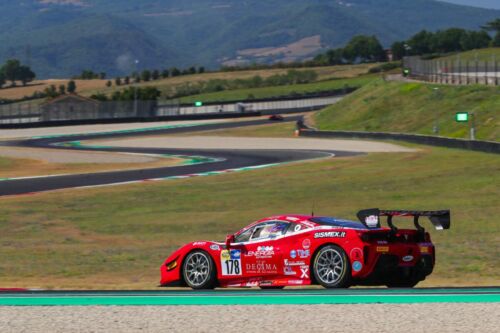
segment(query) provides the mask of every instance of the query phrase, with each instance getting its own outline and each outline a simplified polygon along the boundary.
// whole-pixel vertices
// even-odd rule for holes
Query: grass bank
[[[181,103],[193,103],[196,101],[210,102],[221,101],[228,101],[267,98],[285,96],[289,96],[295,94],[315,93],[326,92],[337,89],[341,89],[347,86],[352,87],[361,87],[377,79],[378,75],[365,75],[360,77],[326,80],[312,83],[256,88],[230,90],[212,93],[201,94],[184,97],[180,99]]]
[[[439,125],[439,135],[456,138],[468,138],[468,124],[454,122],[456,112],[474,112],[476,121],[476,138],[482,140],[500,141],[500,88],[496,87],[476,86],[449,86],[418,83],[384,82],[382,79],[371,82],[338,103],[322,111],[315,116],[316,125],[323,130],[348,130],[414,133],[432,135],[434,126]]]
[[[160,265],[169,252],[186,242],[196,240],[219,240],[253,220],[278,213],[308,213],[314,202],[317,214],[354,218],[358,209],[372,207],[395,209],[452,209],[452,229],[444,232],[432,232],[438,251],[436,271],[423,285],[451,285],[492,284],[500,274],[500,231],[497,219],[500,176],[500,159],[497,155],[449,149],[423,147],[420,151],[402,154],[372,154],[353,158],[333,159],[294,164],[242,173],[163,182],[86,190],[63,191],[32,196],[0,199],[0,286],[58,288],[152,288],[157,285]]]
[[[457,61],[457,60],[466,61],[475,61],[476,59],[479,61],[492,61],[493,57],[495,58],[497,62],[500,62],[500,47],[493,48],[489,48],[473,50],[468,51],[459,53],[452,55],[440,58],[439,60]]]

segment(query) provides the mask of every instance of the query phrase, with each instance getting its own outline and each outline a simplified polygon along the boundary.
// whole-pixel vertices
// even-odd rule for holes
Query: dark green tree
[[[6,82],[5,74],[4,74],[2,70],[0,70],[0,90],[2,87]]]
[[[144,70],[141,74],[141,79],[146,82],[150,81],[151,77],[151,72],[148,70]]]
[[[489,34],[485,31],[467,31],[465,35],[463,35],[460,41],[461,46],[463,50],[470,50],[489,47],[492,39]]]
[[[116,77],[118,78],[115,78],[115,84],[116,86],[120,86],[122,85],[122,81],[120,77]]]
[[[161,74],[162,78],[164,78],[164,79],[169,77],[169,71],[168,69],[164,69]]]
[[[124,84],[127,85],[131,84],[130,83],[130,77],[128,76],[126,76],[124,80]]]
[[[430,49],[431,53],[446,53],[458,51],[462,51],[463,49],[460,41],[467,37],[467,32],[463,29],[456,28],[452,28],[442,31],[437,31],[431,39]]]
[[[32,81],[35,79],[36,75],[28,66],[20,66],[18,69],[16,77],[17,79],[18,80],[22,82],[23,86],[26,86],[27,83]]]
[[[18,75],[20,67],[21,67],[20,62],[19,60],[15,59],[9,59],[11,60],[7,60],[7,61],[2,68],[2,72],[4,73],[5,79],[11,81],[11,85],[14,86],[16,85],[16,80],[18,79]]]
[[[66,94],[66,86],[64,84],[60,84],[62,85],[59,85],[59,89],[58,91],[60,95],[62,95]]]
[[[196,72],[196,67],[193,66],[189,68],[188,71],[189,74],[196,74],[197,70]]]
[[[489,22],[484,26],[482,28],[487,31],[495,32],[495,35],[490,44],[490,46],[495,47],[500,47],[500,18],[497,18],[496,20]]]
[[[153,80],[158,80],[160,78],[160,74],[159,70],[153,70],[151,74],[152,81]]]
[[[421,55],[431,53],[431,46],[434,34],[425,30],[424,29],[410,38],[407,43],[409,47],[409,53],[412,55]]]
[[[174,67],[170,69],[171,76],[173,77],[181,75],[181,72],[178,68]]]
[[[108,88],[112,86],[112,84],[111,80],[108,80],[106,83],[106,87],[108,87]]]
[[[205,67],[201,66],[199,67],[198,68],[198,73],[202,74],[203,73],[205,72]]]
[[[99,94],[94,94],[89,97],[95,100],[102,101],[108,101],[108,97],[104,94],[102,93],[97,93]]]
[[[105,72],[101,72],[100,74],[99,72],[99,79],[103,80],[106,79],[106,73]]]
[[[375,36],[369,36],[359,35],[352,38],[350,42],[345,46],[343,53],[344,58],[351,62],[359,61],[363,62],[386,61],[386,55],[384,50],[382,46],[378,40]]]
[[[394,61],[400,60],[406,55],[406,51],[405,42],[394,42],[391,47],[393,58]]]
[[[55,85],[50,85],[49,87],[45,88],[45,90],[44,91],[46,96],[50,98],[54,98],[58,96],[59,95],[58,93]]]
[[[76,92],[77,87],[76,84],[74,80],[70,80],[67,84],[67,92],[72,94]]]

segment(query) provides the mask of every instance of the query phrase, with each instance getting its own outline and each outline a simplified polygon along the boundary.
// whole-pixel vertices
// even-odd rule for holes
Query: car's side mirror
[[[226,249],[229,249],[230,248],[230,244],[235,242],[235,236],[233,235],[227,235],[226,238]]]

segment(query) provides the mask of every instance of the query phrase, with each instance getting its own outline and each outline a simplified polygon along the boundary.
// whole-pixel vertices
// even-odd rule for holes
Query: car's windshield
[[[235,242],[246,242],[252,240],[271,239],[281,235],[285,234],[290,224],[288,222],[278,221],[271,221],[258,224],[253,227],[246,230],[239,234],[235,238]]]

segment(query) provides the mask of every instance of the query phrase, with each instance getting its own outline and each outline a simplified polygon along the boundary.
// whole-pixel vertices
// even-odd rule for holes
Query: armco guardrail
[[[442,137],[430,136],[413,134],[395,133],[368,132],[348,131],[318,131],[307,129],[300,129],[300,136],[322,138],[351,138],[372,139],[393,140],[397,140],[421,144],[443,147],[465,149],[493,153],[500,153],[500,142],[484,141],[457,139]]]

